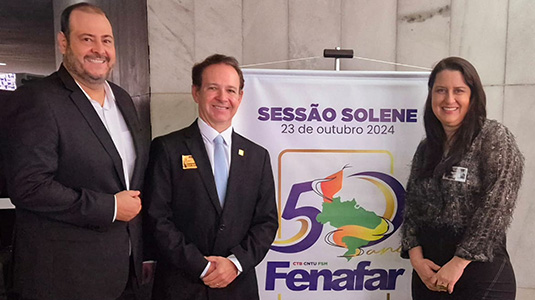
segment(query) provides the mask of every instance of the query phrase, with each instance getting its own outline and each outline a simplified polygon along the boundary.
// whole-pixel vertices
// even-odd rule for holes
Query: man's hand
[[[203,282],[208,286],[212,288],[223,288],[229,285],[238,275],[238,271],[235,265],[228,258],[217,256],[211,256],[206,258],[211,264],[210,268],[206,275],[203,278]]]
[[[203,278],[209,275],[214,271],[216,267],[215,264],[210,262],[210,266]]]
[[[117,211],[116,220],[128,222],[138,215],[141,210],[141,206],[140,191],[130,190],[126,190],[115,194],[115,196],[117,203]]]

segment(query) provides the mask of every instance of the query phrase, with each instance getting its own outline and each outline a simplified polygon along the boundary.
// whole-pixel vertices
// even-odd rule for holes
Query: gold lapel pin
[[[238,155],[240,156],[244,156],[244,150],[240,149],[238,151]]]
[[[191,169],[197,169],[197,166],[195,161],[192,155],[182,155],[182,166],[184,170]]]

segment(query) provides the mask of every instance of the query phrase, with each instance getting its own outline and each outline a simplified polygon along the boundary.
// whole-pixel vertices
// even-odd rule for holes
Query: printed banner
[[[257,268],[259,288],[262,300],[386,299],[399,300],[410,299],[410,284],[412,269],[408,260],[401,259],[399,231],[405,200],[405,186],[410,170],[410,161],[419,142],[423,137],[423,109],[427,92],[428,73],[400,72],[357,72],[270,70],[245,70],[245,94],[234,123],[236,131],[268,149],[271,156],[277,193],[280,227],[274,243],[265,259]]]

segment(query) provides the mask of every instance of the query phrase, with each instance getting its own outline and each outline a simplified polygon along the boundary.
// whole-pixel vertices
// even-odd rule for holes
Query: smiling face
[[[243,96],[243,92],[240,88],[240,79],[236,70],[231,66],[222,63],[211,65],[205,68],[202,74],[202,83],[200,87],[192,85],[192,94],[195,101],[199,107],[199,115],[201,119],[213,128],[220,132],[224,131],[231,126],[232,120],[237,111]]]
[[[58,42],[61,53],[64,55],[63,62],[64,66],[79,83],[86,86],[93,86],[103,84],[108,77],[115,63],[116,59],[113,34],[111,25],[105,15],[77,10],[73,10],[69,18],[70,30],[69,40],[61,31],[58,35]]]
[[[460,126],[466,115],[469,110],[471,91],[468,85],[467,85],[461,72],[449,70],[445,69],[437,74],[432,90],[432,108],[433,112],[442,125],[447,136],[451,137]]]

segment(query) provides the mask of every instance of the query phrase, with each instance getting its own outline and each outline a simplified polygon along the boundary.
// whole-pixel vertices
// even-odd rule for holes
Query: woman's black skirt
[[[451,295],[446,292],[434,292],[429,290],[420,279],[417,273],[413,270],[412,283],[412,291],[413,299],[418,300],[449,299],[470,300],[488,299],[514,300],[516,293],[516,283],[513,269],[507,252],[504,238],[494,250],[494,258],[492,262],[471,262],[465,269],[461,277],[454,287],[454,291]],[[441,266],[447,263],[453,257],[460,238],[452,234],[451,230],[445,229],[439,230],[428,230],[417,237],[422,246],[425,258],[429,259]]]

